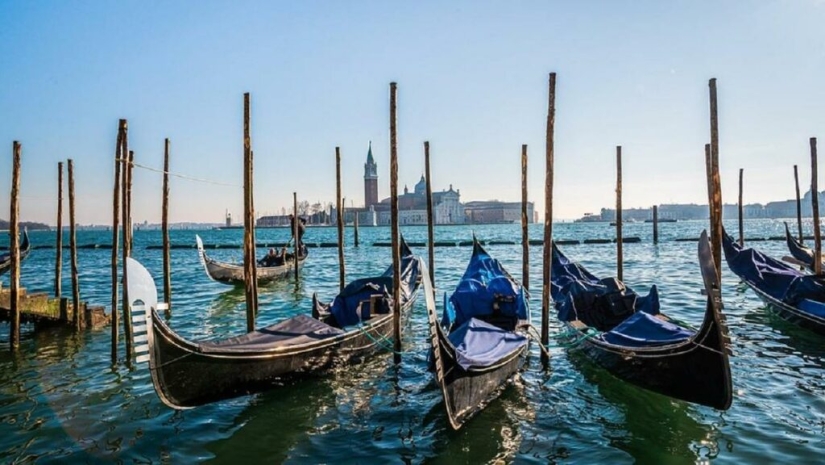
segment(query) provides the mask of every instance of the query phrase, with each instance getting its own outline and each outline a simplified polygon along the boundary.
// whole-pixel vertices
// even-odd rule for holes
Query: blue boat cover
[[[445,303],[442,320],[442,326],[448,328],[460,326],[474,317],[493,316],[497,305],[500,316],[521,320],[528,320],[528,305],[527,296],[522,286],[513,279],[503,268],[499,261],[493,258],[477,244],[469,264],[455,291]]]
[[[654,284],[647,296],[641,296],[615,279],[599,279],[579,264],[568,259],[554,244],[553,246],[551,276],[551,295],[558,312],[558,318],[562,321],[580,320],[603,331],[608,330],[634,313],[639,312],[655,315],[660,313],[658,290]]]
[[[695,332],[665,321],[643,312],[637,312],[609,331],[602,334],[602,339],[610,344],[631,347],[642,347],[671,344],[682,342],[693,336]]]
[[[348,284],[334,299],[328,310],[334,317],[340,327],[356,325],[368,318],[369,314],[388,313],[390,308],[373,309],[363,308],[359,311],[359,306],[362,302],[369,301],[372,295],[379,295],[392,296],[392,267],[390,266],[382,276],[358,279]],[[412,255],[402,256],[401,265],[401,290],[400,299],[403,306],[411,298],[420,272],[419,259]]]
[[[472,317],[449,334],[448,338],[455,348],[457,362],[465,371],[472,367],[483,368],[494,364],[512,352],[521,348],[527,344],[527,338],[515,332],[505,330],[481,320]]]
[[[822,276],[807,275],[790,265],[770,257],[752,248],[741,248],[726,232],[723,236],[723,248],[729,268],[742,279],[756,288],[773,298],[807,313],[819,316],[821,311],[817,306],[809,303],[801,304],[805,299],[821,303],[825,302],[825,286]]]

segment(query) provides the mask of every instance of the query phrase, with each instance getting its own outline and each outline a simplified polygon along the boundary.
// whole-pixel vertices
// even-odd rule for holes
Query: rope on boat
[[[183,179],[210,184],[231,187],[242,188],[243,186],[236,184],[234,184],[194,177],[182,174],[174,173],[170,171],[166,171],[133,162],[130,162],[132,166],[144,169],[150,171],[163,174],[168,174],[168,175]],[[115,161],[129,161],[125,159],[118,159]]]
[[[379,333],[379,338],[375,338],[368,330],[367,327],[360,323],[357,327],[373,342],[381,348],[385,350],[394,354],[401,355],[413,353],[416,351],[395,351],[393,347],[393,341],[387,337]]]
[[[585,334],[569,343],[548,344],[547,346],[541,343],[541,338],[537,329],[531,323],[528,328],[528,336],[532,335],[531,339],[535,340],[542,351],[549,356],[549,349],[557,348],[566,349],[572,349],[577,347],[585,341],[601,334],[601,333],[593,328],[588,328],[585,330]],[[568,330],[560,334],[555,335],[550,337],[557,340],[568,339],[572,336],[579,335],[578,331],[569,328]],[[529,332],[532,329],[532,333]]]

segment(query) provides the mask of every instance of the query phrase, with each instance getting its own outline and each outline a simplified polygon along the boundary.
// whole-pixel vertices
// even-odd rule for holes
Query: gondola
[[[729,362],[729,337],[721,307],[718,279],[711,254],[707,233],[703,231],[699,243],[699,262],[708,299],[702,325],[697,331],[675,323],[660,312],[658,293],[655,284],[647,296],[641,296],[615,278],[599,279],[577,263],[570,261],[554,244],[551,277],[552,284],[551,291],[559,319],[564,323],[586,355],[619,378],[643,388],[682,400],[724,410],[730,407],[732,399],[732,383]]]
[[[501,265],[498,261],[490,256],[474,238],[472,257],[456,289],[448,300],[445,295],[443,313],[440,322],[436,312],[433,291],[427,272],[423,273],[432,348],[430,359],[437,383],[442,391],[450,425],[456,431],[499,395],[503,386],[518,370],[527,345],[527,337],[517,331],[526,328],[529,322],[528,293]]]
[[[22,242],[19,247],[20,253],[20,263],[30,254],[31,246],[27,230],[24,228]],[[3,275],[11,269],[11,251],[1,254],[0,255],[0,275]]]
[[[728,266],[747,285],[773,310],[782,318],[797,325],[815,332],[825,336],[825,277],[807,274],[793,266],[770,257],[754,249],[740,247],[726,232],[723,236],[723,248]]]
[[[288,379],[317,375],[335,366],[357,363],[391,345],[393,326],[391,295],[392,289],[392,267],[380,276],[353,281],[328,305],[319,303],[313,296],[313,312],[318,318],[302,314],[243,335],[215,341],[195,342],[187,340],[175,333],[158,315],[158,309],[165,309],[165,304],[158,304],[156,287],[150,274],[139,262],[128,258],[128,285],[135,318],[145,317],[146,324],[135,328],[135,342],[147,341],[145,345],[136,348],[138,364],[148,360],[155,391],[163,403],[175,409],[185,409],[267,390]],[[420,261],[405,245],[401,263],[401,309],[405,314],[413,304],[419,283]]]
[[[220,283],[236,286],[242,286],[244,283],[244,270],[242,264],[235,264],[220,262],[209,257],[205,252],[201,238],[196,235],[196,239],[200,260],[209,278]],[[259,284],[267,284],[286,276],[295,269],[294,253],[285,253],[271,266],[262,266],[259,264],[256,268],[257,280]],[[298,260],[299,267],[302,266],[308,255],[308,251],[305,245],[302,244]]]
[[[788,262],[805,267],[809,271],[813,271],[814,265],[814,251],[797,241],[790,232],[788,224],[785,223],[786,240],[787,246],[793,259],[782,258]]]

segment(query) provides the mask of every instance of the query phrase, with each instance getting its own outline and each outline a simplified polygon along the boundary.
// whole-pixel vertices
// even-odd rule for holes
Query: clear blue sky
[[[793,197],[792,164],[799,164],[804,185],[810,180],[808,137],[821,136],[825,154],[825,2],[808,0],[745,1],[425,2],[212,2],[37,2],[0,0],[0,205],[8,205],[12,140],[23,142],[22,219],[54,223],[57,160],[75,159],[79,223],[111,222],[112,163],[118,118],[128,118],[130,143],[139,163],[161,167],[164,137],[172,139],[172,171],[239,185],[242,181],[242,93],[251,91],[258,214],[273,213],[292,203],[292,191],[310,202],[335,200],[334,147],[342,147],[345,197],[363,204],[362,174],[368,140],[372,140],[379,171],[379,196],[389,194],[388,84],[399,82],[400,181],[412,187],[423,171],[423,140],[431,140],[434,189],[459,188],[463,200],[520,199],[520,145],[527,143],[530,155],[530,195],[543,212],[544,146],[548,72],[557,72],[555,217],[572,218],[614,203],[616,145],[624,146],[624,207],[706,200],[703,147],[709,138],[707,79],[718,77],[723,199],[736,201],[738,168],[745,168],[746,202],[762,202]],[[242,189],[172,179],[172,221],[221,221],[225,208],[241,218]],[[160,175],[135,170],[134,221],[160,220]]]

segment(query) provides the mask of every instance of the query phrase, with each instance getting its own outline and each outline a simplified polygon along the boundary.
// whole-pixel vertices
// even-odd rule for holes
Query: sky
[[[129,143],[138,164],[161,168],[164,137],[171,140],[171,171],[221,184],[171,178],[171,221],[221,222],[227,209],[240,221],[243,208],[243,92],[252,93],[252,145],[255,155],[255,204],[258,215],[275,214],[292,204],[292,192],[311,203],[335,201],[335,146],[342,147],[343,194],[349,205],[364,205],[363,172],[369,140],[378,166],[380,198],[389,196],[389,82],[398,82],[399,182],[412,188],[424,170],[423,141],[430,141],[433,190],[459,189],[463,200],[520,200],[520,145],[529,145],[529,196],[543,213],[548,72],[557,72],[556,103],[554,218],[571,219],[615,204],[615,146],[623,147],[623,204],[625,208],[667,203],[706,203],[704,144],[710,141],[708,79],[717,78],[719,100],[720,164],[724,202],[736,202],[739,168],[745,168],[745,203],[793,198],[793,165],[798,163],[803,192],[810,181],[809,137],[825,136],[825,4],[824,0],[500,2],[273,1],[41,2],[0,0],[0,206],[9,204],[12,140],[22,142],[21,216],[23,220],[55,224],[58,160],[74,159],[78,223],[111,223],[114,151],[119,117],[129,119]],[[133,220],[157,223],[161,217],[161,174],[138,168],[134,171]],[[0,218],[8,218],[6,207],[0,207]]]

